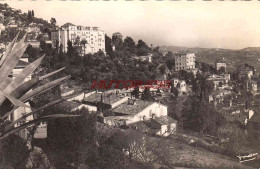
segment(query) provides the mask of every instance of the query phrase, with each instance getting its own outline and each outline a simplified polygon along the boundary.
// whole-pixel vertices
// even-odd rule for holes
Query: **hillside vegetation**
[[[180,51],[187,50],[191,52],[195,52],[196,54],[196,61],[201,62],[203,62],[214,65],[215,61],[219,59],[223,59],[227,62],[228,70],[228,71],[232,71],[236,70],[237,67],[245,63],[246,63],[255,67],[257,72],[259,72],[260,70],[260,61],[257,60],[260,59],[260,47],[250,47],[239,50],[219,49],[211,48],[213,49],[207,48],[192,48],[178,47],[170,46],[164,47],[166,46],[160,48],[165,49],[166,49],[171,52],[176,53]]]

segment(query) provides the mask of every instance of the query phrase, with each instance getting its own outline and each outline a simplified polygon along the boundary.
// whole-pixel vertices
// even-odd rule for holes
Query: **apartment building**
[[[175,71],[184,70],[188,70],[195,69],[195,53],[177,53],[179,54],[175,54]]]
[[[105,54],[105,33],[100,28],[96,27],[91,27],[77,26],[73,24],[69,23],[66,23],[59,29],[51,32],[52,47],[54,47],[55,48],[58,44],[60,47],[61,43],[63,47],[63,52],[67,52],[68,43],[69,39],[72,43],[72,45],[77,46],[81,48],[81,53],[82,55],[90,53],[95,53],[99,51],[100,50],[104,52]]]

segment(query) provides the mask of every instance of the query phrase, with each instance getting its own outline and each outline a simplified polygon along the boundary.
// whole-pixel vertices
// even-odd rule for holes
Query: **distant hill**
[[[219,48],[221,49],[213,48],[208,48],[192,47],[194,48],[188,47],[172,46],[160,46],[160,50],[163,51],[165,50],[173,52],[173,53],[177,53],[181,51],[187,51],[191,52],[196,53],[204,51],[209,51],[207,50],[216,51],[214,50],[226,51],[230,49],[223,49]]]
[[[168,51],[172,51],[170,52],[176,53],[180,51],[187,51],[196,53],[196,60],[200,62],[203,62],[214,65],[215,61],[218,59],[224,59],[227,63],[228,67],[228,71],[235,71],[238,66],[246,63],[252,66],[254,66],[257,71],[258,75],[260,71],[260,47],[250,47],[238,50],[225,49],[209,48],[192,48],[173,46],[162,46],[159,48],[163,51],[167,50]]]
[[[19,9],[15,9],[8,6],[10,5],[6,4],[0,3],[0,13],[3,13],[4,15],[4,20],[2,21],[4,25],[7,25],[9,21],[13,18],[15,21],[15,23],[19,23],[20,25],[24,25],[28,26],[29,24],[33,22],[37,24],[43,24],[44,27],[51,27],[51,24],[47,21],[41,18],[34,17],[28,17],[28,13],[21,13],[23,12]],[[37,14],[37,11],[34,12]]]

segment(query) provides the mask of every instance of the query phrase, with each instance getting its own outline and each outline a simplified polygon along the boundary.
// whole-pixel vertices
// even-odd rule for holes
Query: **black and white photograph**
[[[0,0],[0,169],[260,169],[260,163],[260,1],[240,1],[220,0],[204,1],[200,0],[152,1],[135,1],[49,0]]]

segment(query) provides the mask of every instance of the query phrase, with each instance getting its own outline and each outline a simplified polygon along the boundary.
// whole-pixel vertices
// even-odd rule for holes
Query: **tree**
[[[40,54],[40,50],[36,48],[33,48],[32,45],[29,44],[25,52],[26,55],[27,53],[29,57],[28,61],[29,59],[29,62],[32,62],[39,58]]]
[[[113,57],[112,40],[109,36],[108,37],[106,33],[105,35],[105,50],[107,54],[111,57]]]
[[[131,96],[132,94],[135,98],[139,98],[139,92],[140,94],[139,89],[139,87],[138,86],[131,92]]]
[[[198,97],[199,97],[201,101],[203,98],[207,100],[209,95],[210,95],[214,88],[214,86],[213,82],[208,80],[209,76],[210,75],[203,73],[205,74],[200,74],[198,73],[196,78],[193,83],[192,88],[194,92],[195,93],[196,93]]]
[[[33,12],[29,10],[28,13],[28,18],[27,18],[30,23],[31,23],[33,18],[32,13]]]
[[[151,52],[151,50],[144,41],[140,40],[139,40],[136,46],[137,50],[137,55],[139,56],[146,55]]]
[[[142,94],[142,100],[149,101],[153,100],[153,97],[152,96],[149,88],[145,88]]]
[[[226,68],[224,67],[220,67],[218,71],[218,74],[222,74],[226,72]]]
[[[130,37],[126,37],[124,40],[123,44],[124,50],[129,52],[131,54],[135,54],[136,53],[136,49],[134,40]]]
[[[48,145],[48,151],[54,155],[55,159],[54,166],[61,168],[70,168],[79,166],[79,164],[84,163],[88,164],[96,155],[97,151],[97,144],[96,127],[95,129],[96,123],[96,115],[89,113],[87,109],[84,108],[73,113],[75,114],[81,114],[80,118],[60,119],[55,120],[49,122],[47,127],[48,135],[47,141]],[[48,114],[58,112],[56,111],[61,111],[67,114],[71,114],[70,110],[67,109],[60,105],[58,105],[46,111]]]
[[[177,99],[177,96],[178,98],[179,93],[178,89],[175,87],[171,86],[171,93],[173,93]]]
[[[32,10],[31,14],[34,19],[34,10]]]
[[[160,66],[159,69],[161,74],[164,75],[166,70],[166,66],[164,64]]]
[[[116,50],[121,50],[122,48],[123,38],[122,40],[123,37],[121,33],[117,32],[113,34],[112,37],[112,41],[115,46]]]
[[[224,119],[222,115],[216,111],[215,110],[213,106],[209,104],[207,100],[201,100],[196,97],[190,96],[185,100],[184,105],[185,105],[182,110],[181,113],[181,121],[183,125],[184,128],[203,133],[206,133],[216,135],[219,128],[223,123]]]
[[[80,43],[81,46],[82,44],[84,51],[84,56],[86,53],[86,44],[88,44],[87,40],[83,39]]]
[[[80,38],[81,37],[77,36],[74,42],[75,47],[76,46],[79,46],[81,41],[80,42]]]
[[[42,121],[46,121],[52,119],[58,118],[73,117],[77,117],[80,115],[73,115],[55,114],[47,116],[43,116],[39,118],[35,118],[34,120],[26,121],[25,120],[28,116],[32,116],[38,113],[47,108],[64,101],[63,99],[56,100],[48,103],[43,106],[37,108],[28,112],[21,113],[19,118],[9,121],[8,117],[13,115],[15,110],[20,107],[29,107],[25,103],[44,92],[49,90],[68,78],[68,76],[57,79],[52,81],[48,78],[53,75],[61,71],[62,69],[46,74],[42,76],[37,76],[28,81],[24,82],[29,75],[39,66],[41,62],[44,57],[42,56],[32,63],[31,63],[23,70],[27,70],[19,74],[15,79],[9,78],[10,72],[18,62],[17,58],[20,58],[23,54],[27,47],[25,42],[26,34],[22,39],[16,43],[18,36],[7,46],[5,54],[1,57],[0,62],[0,70],[1,72],[0,77],[1,81],[0,86],[6,90],[0,90],[0,115],[1,119],[0,124],[1,128],[0,139],[0,149],[0,153],[4,153],[0,157],[9,160],[1,161],[0,163],[2,164],[7,162],[15,168],[23,168],[24,163],[27,156],[27,149],[25,145],[27,143],[18,138],[15,134],[27,128],[35,125]],[[48,81],[41,85],[44,80]],[[67,97],[68,100],[71,97]]]
[[[54,29],[56,25],[56,19],[52,17],[50,21],[51,24]]]
[[[166,64],[169,70],[172,70],[174,68],[175,64],[175,59],[173,58],[168,59],[166,60]]]
[[[3,140],[1,144],[2,144],[2,149],[0,152],[1,157],[0,161],[1,165],[6,167],[10,166],[14,168],[18,168],[25,169],[26,167],[26,163],[29,156],[29,149],[26,144],[26,141],[18,135],[15,134],[8,137],[8,138]]]
[[[166,156],[169,152],[169,145],[165,142],[164,142],[160,139],[145,136],[145,134],[133,129],[128,129],[124,131],[120,130],[116,132],[115,133],[110,139],[114,146],[118,149],[125,153],[127,158],[130,162],[134,160],[142,162],[146,167],[148,164],[155,163],[167,163],[168,161]]]
[[[71,56],[75,55],[75,48],[73,46],[71,41],[69,40],[68,42],[67,53],[70,57]]]

